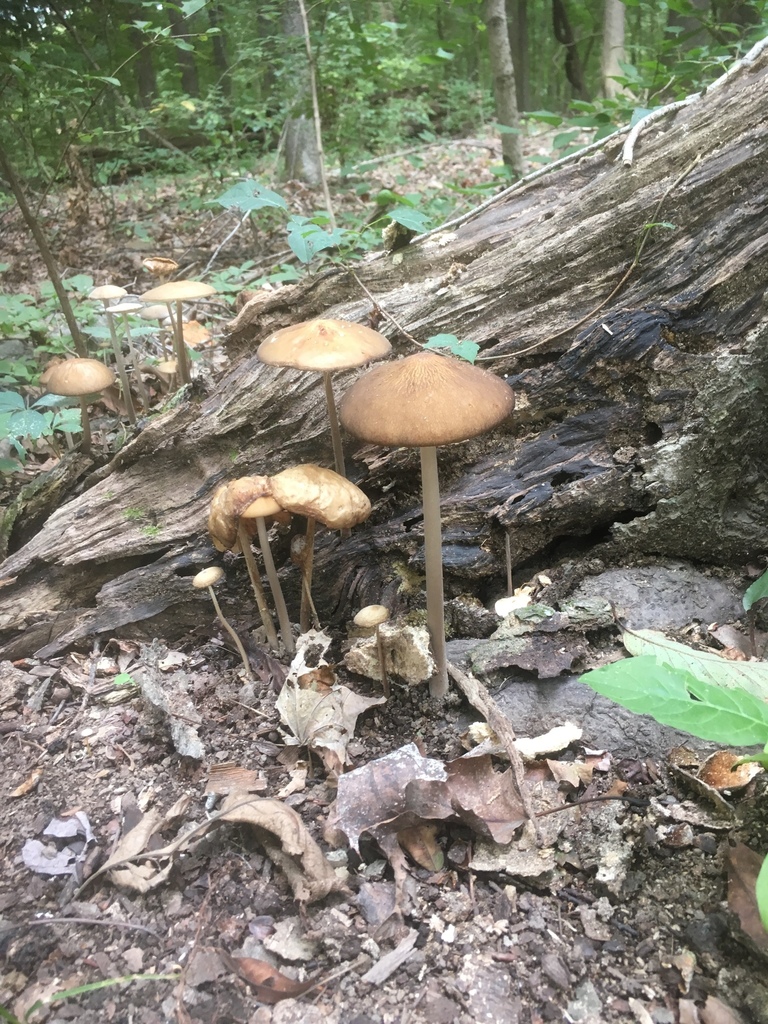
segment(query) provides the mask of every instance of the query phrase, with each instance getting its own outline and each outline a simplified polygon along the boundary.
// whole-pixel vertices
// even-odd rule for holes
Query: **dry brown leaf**
[[[194,320],[182,323],[182,331],[185,344],[191,348],[199,347],[205,344],[211,337],[210,331],[203,325],[197,321]]]
[[[728,901],[729,909],[738,916],[741,929],[763,953],[768,953],[768,933],[763,926],[757,906],[755,890],[756,881],[764,858],[744,844],[740,843],[727,850],[728,886]]]
[[[9,794],[9,798],[13,799],[17,799],[25,796],[32,792],[38,785],[43,776],[43,769],[35,769],[20,785]]]
[[[441,871],[444,865],[444,854],[436,839],[437,833],[437,827],[433,825],[419,825],[404,829],[397,833],[397,839],[400,845],[411,858],[420,866],[430,871],[435,872]]]
[[[577,789],[582,784],[587,785],[592,781],[593,771],[593,766],[582,762],[563,762],[547,759],[546,763],[554,779],[559,782],[565,782]]]
[[[306,992],[316,984],[315,979],[299,982],[287,977],[265,961],[246,957],[233,957],[224,950],[219,950],[219,956],[230,970],[249,984],[260,1001],[269,1004],[274,1004],[286,998],[296,998]]]
[[[719,791],[726,792],[740,789],[744,787],[758,774],[764,770],[758,763],[750,762],[738,765],[739,757],[730,751],[721,750],[714,753],[708,757],[698,771],[698,776],[701,781]]]
[[[204,793],[209,794],[226,795],[235,790],[243,792],[261,792],[267,788],[267,782],[255,771],[243,768],[233,762],[211,765]]]
[[[709,995],[701,1012],[701,1018],[702,1024],[746,1024],[744,1018],[725,1003],[716,997]]]

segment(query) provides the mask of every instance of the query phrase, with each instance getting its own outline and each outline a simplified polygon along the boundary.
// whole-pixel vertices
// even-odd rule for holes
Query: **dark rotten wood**
[[[362,262],[357,272],[377,301],[421,341],[441,330],[479,341],[488,367],[508,377],[519,396],[515,417],[492,435],[445,449],[441,457],[447,592],[491,596],[504,588],[503,552],[506,532],[520,573],[598,555],[606,560],[653,554],[735,565],[768,549],[767,417],[768,343],[763,296],[768,280],[768,137],[764,127],[768,76],[766,56],[640,136],[632,169],[621,166],[617,141],[532,183],[461,225],[392,254],[380,253]],[[194,567],[211,557],[204,531],[207,506],[216,483],[240,474],[269,473],[305,460],[333,464],[320,378],[258,364],[253,350],[268,331],[317,314],[365,319],[371,304],[349,273],[335,268],[246,303],[232,323],[228,344],[234,366],[216,385],[198,386],[177,407],[158,417],[29,538],[18,516],[0,590],[0,626],[8,654],[55,651],[96,634],[156,634],[172,639],[210,614],[188,584]],[[341,621],[363,603],[383,600],[399,608],[419,606],[422,561],[417,452],[363,447],[347,439],[350,473],[374,501],[373,516],[346,541],[322,531],[318,538],[315,596],[323,621]],[[619,293],[592,315],[627,270],[659,200],[698,157],[699,161],[667,197],[659,217],[675,229],[654,228],[639,265]],[[240,616],[253,616],[247,588],[236,566],[228,566],[230,599],[241,585]],[[285,539],[281,548],[289,605],[297,616],[297,574],[285,557]],[[399,353],[412,347],[397,331],[385,328]],[[540,349],[516,358],[515,350],[542,341]],[[335,382],[339,394],[355,376],[347,373]]]

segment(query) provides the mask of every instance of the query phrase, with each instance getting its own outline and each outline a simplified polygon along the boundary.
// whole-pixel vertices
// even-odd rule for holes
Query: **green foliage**
[[[44,440],[56,451],[58,447],[55,438],[57,432],[77,433],[82,429],[80,408],[61,407],[69,400],[55,395],[44,395],[28,407],[23,398],[18,392],[0,389],[0,442],[5,442],[17,456],[0,456],[0,473],[11,473],[20,471],[26,463],[28,450],[35,447],[37,441]]]
[[[456,336],[451,334],[443,333],[430,337],[424,347],[425,349],[434,350],[439,350],[443,349],[473,364],[480,350],[479,344],[466,340],[459,340]]]
[[[763,599],[768,598],[768,571],[765,571],[746,591],[743,598],[743,605],[746,611],[750,611],[756,602]]]

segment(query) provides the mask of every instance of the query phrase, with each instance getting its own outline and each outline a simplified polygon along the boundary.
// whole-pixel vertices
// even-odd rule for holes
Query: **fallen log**
[[[508,540],[518,578],[546,568],[562,592],[599,557],[602,564],[657,554],[734,567],[768,550],[768,418],[765,414],[768,349],[764,295],[768,279],[768,140],[763,121],[768,91],[768,55],[764,52],[714,88],[654,122],[638,139],[631,168],[620,162],[622,135],[503,196],[464,221],[393,252],[377,253],[349,269],[334,267],[292,286],[250,297],[229,327],[230,369],[220,380],[199,382],[172,409],[156,417],[102,469],[80,479],[79,490],[29,537],[21,513],[14,524],[0,582],[2,655],[51,654],[99,634],[180,637],[202,614],[189,578],[215,554],[206,539],[205,520],[212,490],[223,480],[246,474],[269,474],[299,462],[333,463],[321,382],[315,375],[261,365],[254,354],[259,341],[276,328],[318,315],[364,320],[385,311],[383,328],[399,355],[443,331],[480,344],[482,365],[506,376],[518,395],[514,418],[491,435],[447,448],[440,453],[447,594],[500,595],[505,587],[504,551]],[[318,535],[313,593],[322,621],[342,622],[364,603],[419,606],[422,542],[416,451],[378,449],[347,440],[348,472],[374,502],[371,520],[346,540],[328,532]],[[279,553],[290,610],[297,616],[299,586],[285,538]],[[247,586],[237,577],[239,588],[241,616],[251,612]],[[356,377],[350,372],[336,379],[337,395]]]

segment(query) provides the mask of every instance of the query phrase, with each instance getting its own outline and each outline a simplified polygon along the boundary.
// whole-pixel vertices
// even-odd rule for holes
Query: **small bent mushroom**
[[[388,698],[390,694],[390,687],[389,678],[387,673],[383,643],[379,627],[389,619],[389,611],[385,606],[376,604],[363,607],[354,617],[353,621],[355,625],[364,630],[373,630],[375,634],[381,679],[384,696]]]
[[[141,295],[141,301],[155,303],[165,303],[173,324],[174,347],[178,368],[179,380],[182,385],[189,384],[191,380],[189,362],[184,341],[182,324],[183,316],[182,305],[184,301],[207,297],[216,293],[216,288],[209,284],[187,280],[167,282],[154,288]],[[172,308],[175,303],[175,316]]]
[[[279,646],[276,630],[266,602],[266,597],[250,544],[250,537],[246,526],[241,525],[240,518],[242,511],[264,492],[268,486],[266,477],[244,477],[221,485],[214,493],[209,511],[208,530],[214,545],[219,551],[242,551],[254,592],[257,606],[266,634],[268,643],[273,650],[278,650]]]
[[[80,401],[82,433],[81,449],[85,454],[90,455],[92,440],[88,410],[88,396],[101,392],[115,383],[115,374],[99,360],[87,358],[70,358],[59,363],[45,373],[43,381],[49,393],[70,397],[77,397]]]
[[[213,603],[218,619],[232,639],[242,659],[247,679],[252,682],[253,678],[248,657],[240,639],[236,632],[224,615],[212,587],[224,577],[224,570],[217,566],[211,566],[200,571],[193,577],[192,584],[197,589],[207,589]]]
[[[430,696],[443,697],[448,691],[448,682],[445,634],[440,502],[436,446],[468,439],[491,429],[507,417],[514,409],[514,392],[500,378],[467,362],[422,351],[405,358],[371,369],[356,381],[345,394],[340,404],[341,422],[350,433],[367,442],[389,446],[419,447],[422,477],[425,563],[428,623],[437,670],[430,681]]]
[[[319,522],[331,529],[349,529],[367,519],[371,511],[370,501],[360,489],[341,475],[331,470],[311,464],[303,464],[280,472],[271,478],[271,492],[280,507],[291,513],[303,515],[307,518],[306,542],[302,558],[302,592],[300,622],[302,632],[306,632],[309,627],[315,522]]]
[[[264,363],[323,373],[336,472],[342,476],[346,475],[342,443],[331,378],[332,371],[354,368],[388,355],[392,346],[384,336],[368,327],[348,321],[335,319],[316,319],[278,330],[262,342],[257,351],[258,358]]]

